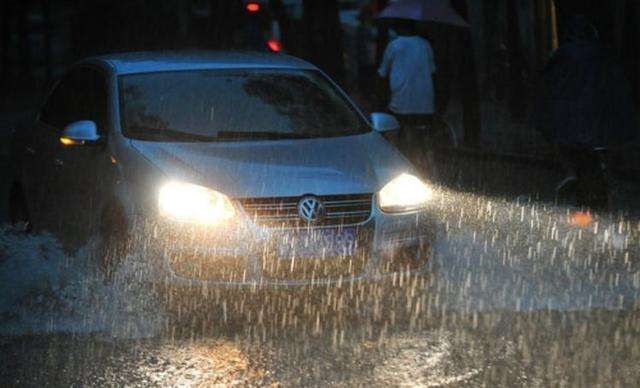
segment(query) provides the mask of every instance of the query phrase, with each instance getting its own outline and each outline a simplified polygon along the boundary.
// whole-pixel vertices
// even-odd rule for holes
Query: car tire
[[[106,207],[102,213],[98,232],[99,236],[96,255],[98,267],[103,273],[107,280],[111,280],[122,262],[128,251],[129,245],[129,230],[127,220],[121,207],[115,204],[111,204]]]
[[[26,233],[30,233],[32,230],[32,224],[23,187],[18,183],[14,183],[11,188],[9,198],[9,220],[11,224],[19,228]]]

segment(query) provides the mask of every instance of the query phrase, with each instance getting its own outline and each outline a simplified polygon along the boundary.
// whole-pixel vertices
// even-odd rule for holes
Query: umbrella
[[[454,9],[451,5],[449,0],[399,0],[392,3],[383,10],[378,16],[379,19],[406,19],[418,21],[434,22],[462,27],[469,27],[469,25]]]

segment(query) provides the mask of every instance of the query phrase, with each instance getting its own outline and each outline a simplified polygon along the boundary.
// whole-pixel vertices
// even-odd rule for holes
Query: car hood
[[[207,186],[235,198],[297,196],[308,194],[322,195],[362,193],[374,193],[391,179],[403,172],[415,173],[412,167],[400,153],[376,132],[360,135],[330,138],[282,140],[199,143],[167,143],[132,140],[132,146],[169,179],[176,179]]]

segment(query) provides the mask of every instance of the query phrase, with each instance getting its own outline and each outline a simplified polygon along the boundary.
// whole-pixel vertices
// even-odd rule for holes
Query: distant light
[[[282,51],[282,46],[280,42],[278,40],[274,39],[271,39],[267,41],[268,48],[273,52],[276,53],[278,53]]]
[[[249,2],[251,3],[247,3],[245,7],[247,11],[252,13],[259,12],[260,10],[260,4],[255,2]]]

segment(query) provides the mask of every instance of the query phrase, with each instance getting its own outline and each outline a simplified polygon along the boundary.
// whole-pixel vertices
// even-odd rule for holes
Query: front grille
[[[302,197],[251,198],[243,199],[238,199],[238,201],[252,220],[258,225],[273,228],[310,227],[340,226],[361,224],[370,218],[372,207],[372,194],[355,194],[351,195],[341,195],[317,196],[324,206],[326,215],[320,220],[309,223],[300,217],[298,210],[298,203]]]

